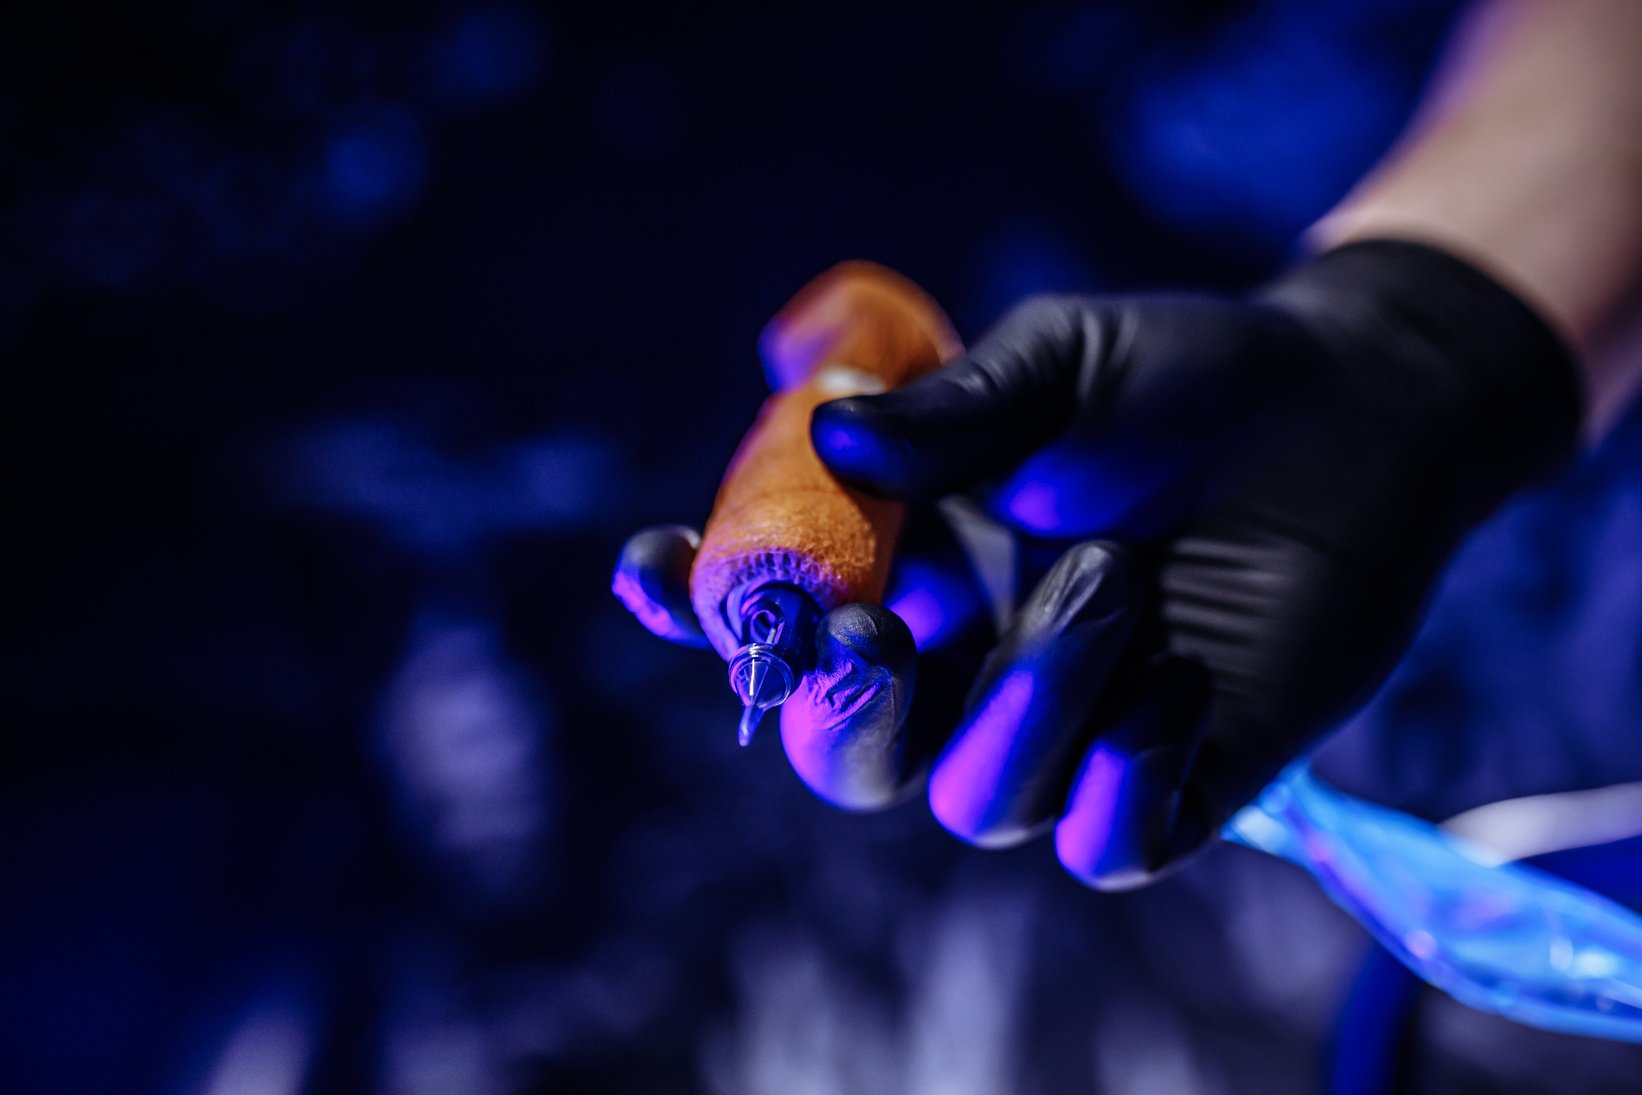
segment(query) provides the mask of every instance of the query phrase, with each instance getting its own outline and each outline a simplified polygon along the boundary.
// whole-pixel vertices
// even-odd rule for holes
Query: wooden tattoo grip
[[[912,282],[883,267],[860,261],[840,264],[812,281],[770,322],[761,340],[761,351],[775,390],[736,452],[718,492],[690,577],[691,602],[715,650],[728,659],[739,646],[738,623],[729,619],[726,603],[734,591],[760,581],[784,581],[809,592],[823,612],[849,602],[880,602],[906,507],[900,503],[869,497],[841,485],[820,462],[810,441],[810,414],[819,403],[844,396],[889,390],[930,372],[957,354],[960,345],[941,309]]]

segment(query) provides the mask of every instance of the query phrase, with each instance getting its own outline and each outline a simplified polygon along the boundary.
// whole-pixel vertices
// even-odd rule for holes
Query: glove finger
[[[660,638],[686,646],[707,647],[708,642],[691,606],[689,594],[689,574],[700,540],[696,530],[678,525],[649,527],[633,535],[623,546],[612,580],[612,592],[643,626]]]
[[[1108,336],[1104,309],[1090,300],[1044,297],[1019,305],[967,354],[942,370],[889,393],[836,400],[817,406],[810,423],[813,444],[824,462],[840,478],[872,493],[910,499],[932,499],[1009,470],[1057,435],[1070,420],[1080,397],[1080,376],[1095,371],[1084,364],[1104,359]]]
[[[1178,852],[1181,790],[1193,763],[1204,731],[1209,688],[1207,671],[1193,661],[1167,656],[1151,673],[1142,698],[1097,737],[1084,756],[1062,816],[1055,826],[1055,852],[1066,869],[1085,883],[1101,890],[1125,890],[1151,882]]]
[[[825,800],[847,809],[870,810],[893,804],[917,774],[917,762],[909,756],[903,733],[918,674],[917,654],[911,631],[894,613],[878,605],[849,604],[825,614],[816,631],[816,666],[781,708],[781,738],[791,765],[806,785]]]
[[[929,789],[930,804],[938,820],[957,836],[983,847],[999,847],[1019,843],[1047,826],[1060,813],[1076,758],[1086,739],[1098,700],[1136,625],[1142,595],[1128,554],[1118,545],[1092,540],[1072,547],[1035,588],[984,665],[954,738],[937,761]]]
[[[962,490],[971,493],[998,518],[1029,534],[1076,539],[1103,535],[1146,540],[1167,534],[1228,490],[1238,476],[1237,462],[1226,458],[1252,437],[1267,445],[1273,410],[1299,388],[1293,365],[1313,351],[1289,327],[1257,318],[1245,303],[1207,298],[1108,299],[1049,297],[1023,303],[953,366],[893,392],[822,403],[811,418],[812,443],[834,474],[868,492],[913,499]]]

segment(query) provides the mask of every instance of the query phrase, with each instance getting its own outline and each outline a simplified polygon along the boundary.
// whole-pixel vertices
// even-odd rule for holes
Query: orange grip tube
[[[808,435],[811,413],[821,401],[891,389],[932,371],[958,353],[960,345],[941,309],[914,283],[879,265],[857,261],[840,264],[812,281],[770,322],[761,341],[762,354],[779,390],[768,399],[733,457],[717,495],[689,578],[692,604],[714,649],[728,659],[742,642],[725,606],[732,593],[755,582],[782,581],[809,592],[823,613],[844,603],[881,601],[893,551],[905,514],[904,504],[865,496],[840,484],[818,459]]]

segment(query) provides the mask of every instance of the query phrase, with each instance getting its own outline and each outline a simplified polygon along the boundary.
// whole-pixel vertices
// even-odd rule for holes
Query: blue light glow
[[[339,419],[314,422],[283,445],[280,491],[289,501],[367,520],[418,554],[449,556],[465,555],[501,534],[536,530],[559,531],[582,528],[608,518],[614,502],[602,485],[617,474],[615,454],[608,442],[576,430],[545,434],[459,458],[410,423],[389,420]]]
[[[1396,134],[1409,107],[1410,91],[1398,86],[1398,60],[1378,55],[1343,33],[1342,14],[1329,6],[1283,3],[1258,6],[1207,43],[1160,52],[1141,73],[1133,94],[1114,100],[1108,145],[1112,162],[1136,198],[1178,226],[1253,241],[1286,242],[1338,199]]]
[[[907,624],[920,651],[940,645],[966,624],[977,595],[965,585],[964,578],[919,560],[907,560],[896,569],[885,604]]]
[[[1049,292],[1090,292],[1099,286],[1098,274],[1078,247],[1078,234],[1039,217],[1019,216],[1011,218],[992,234],[981,249],[983,271],[973,318],[977,324],[988,324],[1012,306],[1035,294]]]
[[[907,588],[887,601],[886,606],[904,621],[912,632],[915,644],[921,650],[939,641],[948,633],[948,618],[940,596],[926,585],[914,585]]]
[[[420,126],[410,112],[385,107],[344,125],[333,136],[327,151],[323,173],[324,188],[331,210],[344,219],[365,223],[386,219],[407,209],[420,197],[425,182],[427,155]]]
[[[1001,511],[1014,525],[1028,531],[1047,534],[1059,531],[1063,526],[1060,510],[1061,493],[1054,485],[1040,478],[1025,477],[1013,481],[1000,496]]]
[[[438,73],[442,95],[451,105],[468,106],[489,104],[512,99],[529,90],[538,80],[548,54],[545,30],[536,12],[514,4],[500,4],[463,12],[451,25],[438,53]]]
[[[1470,1006],[1547,1029],[1642,1043],[1642,917],[1576,885],[1520,865],[1444,832],[1422,820],[1340,794],[1315,779],[1304,764],[1294,766],[1226,825],[1224,837],[1294,862],[1312,874],[1336,903],[1356,917],[1387,949],[1417,975]]]

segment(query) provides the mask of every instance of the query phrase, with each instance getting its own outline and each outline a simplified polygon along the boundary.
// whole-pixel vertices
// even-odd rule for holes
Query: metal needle
[[[791,673],[771,672],[774,655],[761,651],[750,656],[744,675],[739,678],[737,690],[744,704],[738,728],[738,740],[743,747],[750,743],[765,711],[783,702],[790,692]]]

